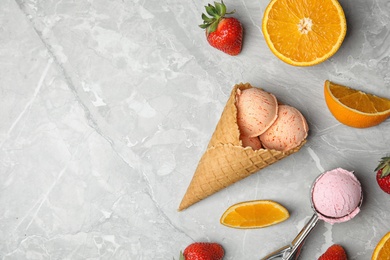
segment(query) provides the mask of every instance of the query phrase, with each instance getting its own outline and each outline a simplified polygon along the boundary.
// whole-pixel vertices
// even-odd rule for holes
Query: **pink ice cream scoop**
[[[277,117],[278,106],[276,97],[272,94],[262,90],[258,88],[251,88],[243,90],[237,90],[237,99],[236,103],[237,111],[237,123],[239,127],[241,135],[248,137],[254,137],[258,136],[268,129],[275,121]]]
[[[319,218],[331,224],[343,222],[351,219],[359,213],[360,209],[359,207],[362,199],[362,191],[361,184],[353,173],[342,168],[338,168],[333,170],[323,173],[315,182],[312,188],[312,202],[315,209],[319,214]]]
[[[307,123],[300,111],[293,107],[286,105],[279,105],[278,116],[276,120],[260,137],[261,142],[264,147],[268,149],[273,149],[281,151],[286,151],[296,147],[300,145],[301,143],[307,136],[309,128]]]

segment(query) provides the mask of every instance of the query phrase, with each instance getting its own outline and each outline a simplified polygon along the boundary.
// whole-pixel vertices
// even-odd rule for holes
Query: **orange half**
[[[365,128],[374,126],[380,124],[390,116],[390,99],[380,97],[344,86],[333,83],[327,80],[324,86],[324,94],[326,103],[330,111],[337,120],[345,125],[357,128]]]
[[[390,232],[388,232],[378,243],[376,247],[373,252],[373,254],[371,260],[381,260],[390,259]]]
[[[306,0],[272,0],[267,7],[264,14],[262,22],[262,30],[267,44],[273,53],[280,59],[289,64],[297,66],[309,66],[317,64],[326,60],[336,53],[343,41],[346,34],[347,28],[344,12],[341,6],[337,0],[322,0],[318,1]]]
[[[243,229],[256,228],[260,228],[270,226],[281,222],[289,218],[289,213],[287,209],[280,204],[276,202],[269,200],[257,200],[253,201],[248,201],[235,204],[231,206],[225,211],[220,220],[220,223],[226,226],[230,227]]]

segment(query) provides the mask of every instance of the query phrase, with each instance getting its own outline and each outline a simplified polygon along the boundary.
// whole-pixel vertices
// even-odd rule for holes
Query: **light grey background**
[[[236,17],[242,21],[245,30],[243,51],[239,56],[232,57],[208,46],[203,32],[198,26],[207,1],[107,0],[0,0],[0,259],[178,259],[179,251],[194,241],[217,241],[226,249],[226,259],[257,259],[290,242],[312,214],[309,198],[309,188],[315,177],[324,170],[340,167],[355,171],[364,188],[364,201],[361,213],[350,222],[332,226],[321,222],[311,235],[304,248],[302,259],[315,259],[333,243],[342,243],[351,259],[367,260],[381,237],[390,230],[389,196],[378,188],[373,171],[381,157],[389,153],[390,120],[369,129],[352,129],[337,122],[327,109],[322,93],[325,79],[390,98],[390,1],[340,0],[347,18],[348,30],[345,40],[339,51],[329,60],[316,66],[304,68],[291,66],[282,62],[271,53],[264,40],[261,29],[262,16],[268,2],[256,0],[238,1],[226,0],[229,10],[236,9]],[[240,82],[248,82],[273,93],[283,102],[298,108],[307,119],[310,129],[308,141],[301,151],[241,181],[182,212],[176,211],[200,158],[206,147],[233,85]],[[292,215],[286,222],[264,229],[242,230],[227,228],[219,223],[220,216],[233,203],[256,199],[273,199],[285,205]]]

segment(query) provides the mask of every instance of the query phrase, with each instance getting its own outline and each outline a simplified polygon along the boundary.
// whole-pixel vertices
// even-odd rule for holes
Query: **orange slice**
[[[226,226],[230,227],[243,229],[256,228],[260,228],[265,227],[279,223],[289,218],[289,213],[287,209],[278,203],[270,200],[256,200],[254,201],[248,201],[235,204],[231,206],[225,211],[220,220],[220,223]]]
[[[371,260],[381,260],[390,259],[390,232],[388,232],[378,243],[376,247],[373,252],[373,254]]]
[[[335,84],[329,81],[325,81],[324,94],[326,103],[330,111],[337,120],[348,126],[359,128],[371,127],[379,124],[385,120],[390,116],[390,100],[344,86]]]
[[[318,1],[300,0],[272,0],[267,7],[264,14],[262,22],[262,29],[265,40],[272,52],[280,59],[289,64],[297,66],[309,66],[317,64],[326,60],[336,53],[343,41],[346,33],[347,27],[344,12],[341,6],[337,0],[322,0]]]

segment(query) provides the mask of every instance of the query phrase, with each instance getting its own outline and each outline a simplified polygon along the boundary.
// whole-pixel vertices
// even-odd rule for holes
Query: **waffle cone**
[[[180,211],[185,209],[199,201],[244,178],[280,160],[293,153],[298,152],[305,142],[304,140],[298,147],[285,152],[265,149],[254,150],[250,147],[243,147],[240,138],[239,128],[237,124],[237,110],[235,106],[237,89],[242,90],[253,87],[249,84],[243,84],[241,83],[234,86],[220,119],[206,149],[199,162],[196,170],[179,207]]]

